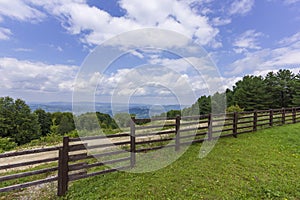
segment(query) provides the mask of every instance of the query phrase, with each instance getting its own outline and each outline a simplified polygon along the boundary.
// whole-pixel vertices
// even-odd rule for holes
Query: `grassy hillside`
[[[300,124],[294,124],[264,130],[253,133],[239,135],[237,139],[233,138],[221,138],[211,153],[203,159],[198,158],[200,146],[202,144],[192,145],[184,155],[170,166],[155,172],[140,174],[133,174],[120,172],[103,175],[72,182],[67,196],[60,199],[154,199],[290,199],[300,199]],[[55,194],[56,193],[55,184],[49,189],[44,188],[39,197],[43,196],[43,199],[56,199]]]
[[[211,153],[205,159],[198,159],[200,145],[192,145],[190,149],[178,160],[171,165],[165,168],[155,172],[142,174],[132,174],[120,172],[84,179],[73,183],[69,190],[67,199],[300,199],[300,124],[295,124],[268,129],[249,134],[239,135],[238,139],[230,138],[220,139]]]

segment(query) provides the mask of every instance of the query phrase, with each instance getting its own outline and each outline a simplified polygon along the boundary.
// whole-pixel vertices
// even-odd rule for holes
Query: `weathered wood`
[[[57,171],[58,167],[52,167],[54,168],[49,168],[38,170],[27,172],[26,172],[10,175],[0,177],[0,182],[3,181],[11,180],[13,179],[22,178],[24,177],[36,175],[50,172]]]
[[[273,114],[274,114],[272,109],[270,109],[269,114],[269,126],[273,126]]]
[[[150,136],[150,137],[154,135],[162,135],[175,133],[174,134],[177,132],[174,130],[167,130],[169,131],[164,131],[149,133],[145,133],[136,135],[136,138],[148,136]]]
[[[285,112],[286,112],[284,107],[283,109],[282,107],[282,124],[285,124]]]
[[[68,160],[70,162],[72,162],[80,160],[88,159],[88,156],[86,152],[84,153],[77,154],[71,155],[69,155]]]
[[[118,134],[106,135],[95,136],[91,136],[76,138],[69,138],[69,142],[74,142],[83,141],[94,140],[101,139],[110,138],[123,137],[127,137],[130,135],[126,133],[122,134]]]
[[[130,141],[124,141],[122,142],[116,142],[101,144],[95,145],[91,145],[87,147],[88,150],[100,148],[111,147],[116,146],[120,146],[130,144]]]
[[[38,160],[25,162],[13,164],[6,165],[0,166],[0,170],[4,169],[8,169],[27,166],[38,164],[44,163],[53,162],[58,160],[58,157],[52,157],[54,158],[50,158]]]
[[[207,132],[202,132],[204,133],[199,133],[191,135],[188,135],[180,136],[181,140],[182,139],[194,137],[200,136],[207,135]]]
[[[0,158],[5,158],[9,157],[18,156],[32,154],[47,152],[52,151],[58,151],[60,147],[48,147],[50,148],[45,148],[37,149],[22,151],[16,152],[6,153],[0,154]]]
[[[170,144],[172,145],[160,146],[148,148],[138,149],[137,148],[136,152],[145,152],[149,151],[158,150],[164,148],[174,148],[175,146],[175,144]]]
[[[209,114],[208,117],[208,140],[212,140],[212,127],[213,129],[212,124],[213,126],[212,118],[212,114]]]
[[[69,145],[69,152],[75,151],[84,150],[86,149],[86,145],[88,144],[84,143],[86,144],[81,144]]]
[[[99,166],[111,164],[118,163],[126,161],[129,161],[130,159],[130,157],[125,157],[123,158],[122,158],[111,160],[101,162],[90,164],[87,165],[86,168],[91,168]]]
[[[181,118],[180,116],[176,116],[176,124],[175,128],[176,132],[175,145],[175,151],[179,151],[180,149],[180,124]]]
[[[125,167],[120,167],[111,169],[103,170],[104,171],[95,172],[88,174],[76,174],[70,175],[70,179],[68,180],[73,181],[81,179],[90,177],[99,175],[113,172],[120,170],[122,170],[130,168],[130,166],[123,166]]]
[[[136,130],[135,123],[135,119],[133,116],[130,121],[130,150],[131,154],[130,158],[131,156],[130,164],[131,168],[135,168],[134,167],[136,163],[136,145],[135,130]]]
[[[296,109],[294,107],[292,110],[292,119],[293,123],[296,123]]]
[[[253,128],[253,125],[248,125],[250,126],[243,126],[236,128],[239,129],[252,128]]]
[[[4,188],[0,188],[0,192],[8,192],[13,190],[20,189],[36,185],[38,185],[46,183],[52,182],[57,180],[57,177],[50,177],[52,178],[48,178],[40,180],[30,182],[19,184],[14,185],[5,187]]]
[[[139,126],[134,128],[137,130],[149,129],[154,128],[162,128],[162,126],[160,125],[153,125],[151,126]],[[175,124],[165,124],[164,127],[174,127],[177,125]]]
[[[145,144],[154,143],[161,142],[170,141],[174,139],[172,138],[163,138],[159,139],[147,140],[135,142],[136,145]]]
[[[64,196],[66,193],[68,189],[68,171],[69,154],[68,156],[69,150],[69,137],[64,137],[63,140],[63,146],[59,151],[59,158],[58,177],[58,186],[57,195],[60,196]]]
[[[87,156],[87,159],[92,158],[98,158],[108,156],[121,154],[128,153],[127,151],[121,150],[117,150],[119,151],[114,151],[101,153],[90,155]]]
[[[257,111],[254,111],[253,114],[253,131],[257,131]]]

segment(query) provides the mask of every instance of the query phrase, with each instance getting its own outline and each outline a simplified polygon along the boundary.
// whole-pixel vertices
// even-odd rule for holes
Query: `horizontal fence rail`
[[[181,146],[216,139],[220,137],[233,137],[237,138],[239,134],[247,133],[275,126],[300,122],[300,107],[295,108],[287,108],[267,110],[263,110],[217,114],[213,114],[194,116],[185,116],[173,118],[138,119],[132,118],[127,133],[76,138],[63,137],[62,146],[42,148],[16,152],[12,152],[0,154],[0,192],[8,192],[14,190],[57,181],[57,195],[62,196],[66,194],[70,182],[85,178],[127,169],[134,168],[137,160],[136,154],[166,148],[173,148],[175,152],[180,150]]]

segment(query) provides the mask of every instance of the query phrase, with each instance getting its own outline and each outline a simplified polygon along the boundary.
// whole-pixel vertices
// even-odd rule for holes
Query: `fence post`
[[[133,169],[136,163],[136,156],[135,151],[136,153],[136,146],[135,129],[135,117],[131,117],[130,124],[130,159],[131,157],[130,162],[131,169],[132,167]]]
[[[59,150],[59,154],[58,173],[58,188],[57,195],[60,196],[64,196],[66,193],[68,189],[68,166],[69,154],[68,156],[69,148],[69,137],[64,137],[63,140],[63,145]]]
[[[273,111],[271,108],[269,111],[270,115],[269,113],[269,126],[273,126]]]
[[[180,124],[181,118],[178,114],[176,117],[176,123],[175,127],[176,135],[175,150],[175,151],[179,151],[180,149]]]
[[[282,124],[285,124],[285,108],[282,108]]]
[[[296,109],[294,108],[292,108],[292,117],[293,123],[296,123]]]
[[[237,127],[238,117],[238,113],[236,112],[234,112],[233,119],[233,137],[237,138]]]
[[[209,141],[212,140],[212,124],[213,126],[212,119],[212,115],[211,112],[208,116],[208,139]]]
[[[257,131],[257,117],[258,119],[257,115],[257,111],[255,109],[253,119],[253,131]]]

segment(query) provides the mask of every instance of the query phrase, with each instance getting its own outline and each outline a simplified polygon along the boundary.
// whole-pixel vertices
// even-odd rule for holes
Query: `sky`
[[[149,1],[133,0],[13,0],[0,0],[0,96],[9,96],[23,99],[27,102],[57,102],[62,101],[69,102],[73,101],[74,91],[79,88],[85,89],[86,85],[91,84],[96,100],[100,102],[109,102],[112,98],[119,99],[122,95],[133,96],[139,101],[146,103],[153,102],[155,98],[162,103],[173,103],[184,97],[183,104],[193,103],[197,97],[210,91],[208,85],[214,85],[214,80],[223,81],[219,89],[232,88],[233,84],[246,75],[264,75],[268,72],[283,69],[289,69],[296,73],[300,71],[300,0],[153,0]],[[126,48],[126,54],[115,60],[105,72],[100,69],[93,69],[85,80],[80,80],[80,73],[87,67],[85,63],[90,54],[106,42],[119,35],[123,35],[130,31],[138,31],[146,28],[156,28],[173,31],[184,36],[203,48],[215,68],[216,73],[205,76],[197,74],[186,60],[205,65],[201,58],[194,55],[184,56],[173,55],[168,51],[139,50]],[[162,48],[171,49],[180,42],[171,36],[157,37],[161,40],[157,41]],[[138,37],[132,39],[139,45],[143,46],[143,40]],[[183,92],[187,90],[193,91],[194,99],[190,94]],[[79,84],[78,80],[86,82]]]

